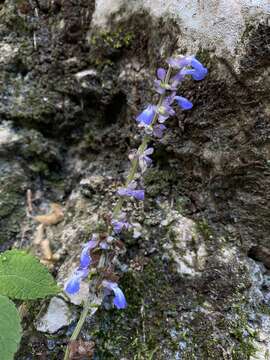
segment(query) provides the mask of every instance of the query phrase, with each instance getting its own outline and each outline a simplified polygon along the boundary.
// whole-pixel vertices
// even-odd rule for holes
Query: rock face
[[[139,12],[143,9],[156,18],[172,18],[181,26],[181,35],[178,39],[182,42],[185,41],[188,49],[197,51],[199,47],[210,48],[220,55],[224,55],[224,50],[234,55],[242,35],[246,30],[247,23],[252,19],[257,19],[270,13],[270,6],[267,0],[252,1],[248,0],[229,1],[223,0],[170,0],[166,1],[162,0],[133,0],[127,2],[122,0],[113,0],[109,3],[105,0],[97,0],[92,22],[99,27],[106,28],[114,15],[117,20],[121,17],[128,16],[130,13]]]
[[[202,82],[184,82],[181,92],[195,104],[191,112],[178,112],[170,123],[165,138],[155,144],[154,165],[145,175],[147,198],[144,208],[136,208],[133,219],[143,225],[139,239],[125,239],[126,253],[122,255],[118,270],[123,273],[121,286],[126,294],[129,306],[125,312],[100,309],[90,318],[82,332],[84,339],[95,342],[97,359],[235,359],[266,359],[270,351],[269,281],[270,181],[270,135],[269,116],[270,56],[269,1],[263,1],[111,0],[64,0],[30,2],[22,0],[7,0],[0,3],[0,170],[0,250],[13,245],[31,248],[37,224],[25,215],[27,189],[31,189],[34,213],[45,212],[51,202],[61,203],[65,216],[62,222],[46,229],[46,237],[60,257],[53,270],[62,285],[76,264],[82,243],[95,231],[97,222],[113,206],[115,190],[121,183],[128,166],[127,152],[140,144],[134,117],[144,105],[155,99],[151,88],[157,66],[165,65],[165,59],[173,53],[194,53],[210,71],[208,77]],[[42,334],[26,331],[17,359],[24,360],[40,352],[49,358],[62,358],[62,346],[71,329],[58,331],[54,345]]]
[[[67,305],[63,299],[55,297],[53,297],[50,301],[47,312],[41,317],[37,320],[36,327],[38,331],[52,334],[56,332],[64,326],[69,325],[72,321],[72,315]]]

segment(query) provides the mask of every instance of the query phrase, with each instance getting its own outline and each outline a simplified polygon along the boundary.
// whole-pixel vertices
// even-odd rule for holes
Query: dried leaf
[[[34,219],[39,222],[43,224],[48,226],[51,225],[55,225],[62,221],[64,217],[64,214],[62,209],[60,205],[55,203],[52,203],[51,206],[52,211],[48,214],[47,215],[43,215],[35,216]]]

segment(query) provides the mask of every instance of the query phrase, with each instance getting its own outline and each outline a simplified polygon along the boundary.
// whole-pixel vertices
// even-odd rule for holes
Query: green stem
[[[70,339],[70,341],[75,340],[77,339],[87,316],[90,307],[90,303],[89,299],[85,301],[84,305],[83,310],[80,315],[79,321],[78,322]],[[69,360],[70,350],[69,346],[67,346],[65,353],[64,360]]]

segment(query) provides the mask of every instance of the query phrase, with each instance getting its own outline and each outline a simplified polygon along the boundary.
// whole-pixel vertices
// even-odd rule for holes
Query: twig
[[[26,197],[27,199],[27,207],[29,214],[32,214],[33,210],[32,201],[32,193],[31,189],[27,189]]]

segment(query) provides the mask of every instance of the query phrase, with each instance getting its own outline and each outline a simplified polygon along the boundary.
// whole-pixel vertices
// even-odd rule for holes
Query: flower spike
[[[154,82],[156,92],[160,94],[157,104],[149,104],[136,118],[139,127],[144,129],[144,133],[141,145],[134,151],[129,154],[129,159],[131,162],[131,167],[126,180],[125,185],[117,190],[117,194],[122,197],[132,198],[143,202],[146,192],[142,189],[137,189],[137,184],[136,180],[151,166],[152,162],[151,156],[154,151],[152,147],[148,147],[152,137],[162,138],[166,127],[163,123],[170,117],[175,115],[175,111],[173,107],[175,101],[182,110],[190,110],[193,106],[192,102],[176,93],[181,83],[186,76],[190,76],[195,80],[202,80],[207,75],[208,71],[195,56],[178,56],[167,59],[169,65],[168,70],[162,68],[158,68],[157,73],[157,77]],[[94,234],[91,240],[84,245],[81,252],[80,261],[80,266],[76,268],[72,275],[65,285],[65,291],[70,295],[76,294],[80,289],[82,280],[86,279],[89,273],[89,268],[92,263],[92,249],[98,247],[99,252],[97,257],[98,263],[92,272],[94,280],[91,290],[96,293],[101,290],[103,291],[97,295],[113,295],[113,305],[118,309],[123,309],[127,307],[127,302],[124,294],[116,281],[117,277],[116,273],[117,267],[120,269],[118,256],[123,253],[124,244],[119,235],[122,231],[132,229],[134,239],[138,239],[143,233],[140,223],[136,222],[129,223],[123,210],[123,206],[127,203],[120,198],[115,206],[113,211],[102,215],[101,234],[98,236]],[[89,310],[90,301],[90,297],[86,303],[85,309],[80,318],[73,335],[81,329],[85,318],[85,311]],[[65,358],[69,358],[69,349],[66,350]]]

